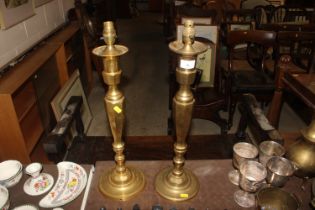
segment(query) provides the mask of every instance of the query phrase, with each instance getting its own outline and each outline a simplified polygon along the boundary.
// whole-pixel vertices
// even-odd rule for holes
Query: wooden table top
[[[146,185],[144,191],[137,195],[136,197],[126,201],[117,201],[103,196],[98,189],[98,184],[100,175],[114,166],[114,161],[101,161],[96,163],[96,167],[87,202],[87,209],[99,210],[102,207],[106,207],[107,210],[114,210],[121,208],[124,210],[131,210],[134,205],[138,204],[141,209],[147,210],[152,209],[152,206],[157,204],[161,205],[163,209],[168,210],[175,207],[178,210],[187,210],[190,206],[196,210],[214,209],[228,210],[245,209],[240,207],[234,202],[233,197],[234,192],[238,190],[238,186],[231,184],[228,179],[228,172],[233,169],[231,159],[227,159],[223,160],[187,160],[185,166],[188,169],[192,170],[198,178],[200,185],[200,189],[198,194],[190,200],[182,202],[171,202],[159,196],[154,189],[154,179],[156,174],[162,169],[172,165],[172,161],[127,161],[127,165],[133,166],[143,171],[146,178]],[[302,180],[295,177],[292,177],[283,189],[288,192],[294,192],[302,201],[302,209],[309,209],[308,203],[309,203],[311,197],[310,188],[311,188],[310,181],[307,182],[305,190],[304,192],[301,188]]]
[[[315,75],[314,73],[310,74],[292,74],[287,72],[284,76],[283,80],[286,85],[296,94],[310,107],[314,110],[315,110]]]

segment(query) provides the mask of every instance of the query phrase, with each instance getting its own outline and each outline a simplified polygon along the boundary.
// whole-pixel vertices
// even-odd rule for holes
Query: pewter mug
[[[264,141],[259,144],[259,162],[263,164],[262,165],[266,166],[267,163],[270,158],[276,156],[283,156],[285,153],[285,148],[280,144],[274,141]]]
[[[282,157],[276,156],[271,158],[270,158],[267,164],[267,176],[266,181],[272,185],[272,186],[281,187],[285,185],[285,184],[288,180],[290,176],[292,176],[295,170],[293,164],[287,159]]]
[[[244,142],[240,142],[233,145],[233,164],[236,169],[239,169],[240,166],[242,162],[243,162],[246,160],[255,160],[258,154],[258,149],[252,144]]]
[[[264,179],[266,178],[267,174],[266,168],[260,163],[256,161],[253,161],[249,160],[251,161],[246,161],[241,163],[240,168],[240,186],[244,191],[249,192],[255,192],[259,189],[260,189],[263,184]]]

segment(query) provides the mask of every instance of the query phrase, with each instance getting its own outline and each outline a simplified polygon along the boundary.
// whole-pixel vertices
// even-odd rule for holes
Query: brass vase
[[[207,50],[207,46],[201,42],[194,41],[195,32],[193,22],[189,20],[184,23],[184,28],[182,38],[182,42],[176,41],[169,44],[169,49],[179,55],[179,66],[176,70],[176,79],[180,86],[178,91],[173,99],[173,115],[176,131],[176,140],[174,147],[175,156],[173,159],[173,167],[166,168],[158,173],[155,179],[155,189],[164,198],[174,201],[184,201],[193,198],[197,193],[199,189],[199,183],[196,176],[189,170],[184,167],[185,160],[184,156],[187,150],[186,138],[189,132],[194,102],[194,98],[190,88],[195,79],[196,71],[195,67],[197,55]]]
[[[142,191],[145,185],[145,181],[144,174],[140,171],[132,167],[127,167],[125,164],[125,157],[123,153],[124,149],[124,143],[122,140],[122,135],[124,119],[124,97],[122,93],[118,88],[120,81],[122,71],[118,67],[118,57],[128,52],[128,47],[120,45],[114,45],[116,37],[116,32],[114,28],[113,22],[109,21],[104,23],[104,28],[103,35],[106,45],[98,47],[93,50],[93,54],[102,57],[104,70],[103,70],[102,74],[104,81],[108,86],[108,90],[104,99],[106,111],[114,141],[112,145],[115,152],[115,158],[116,166],[108,171],[106,171],[101,176],[99,182],[99,189],[104,195],[117,200],[126,200],[136,195],[141,191]]]
[[[308,127],[301,130],[302,138],[298,141],[297,142],[292,144],[289,148],[286,155],[288,159],[292,161],[296,167],[295,175],[302,178],[308,178],[315,177],[315,120],[313,116],[313,119],[311,123]]]

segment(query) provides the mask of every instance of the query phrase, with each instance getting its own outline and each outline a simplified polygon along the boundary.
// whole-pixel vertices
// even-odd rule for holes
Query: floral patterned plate
[[[25,193],[29,195],[34,196],[40,195],[45,193],[49,190],[50,190],[53,185],[54,181],[53,177],[49,174],[45,173],[41,173],[38,177],[34,178],[30,177],[24,184],[24,186],[23,188]]]
[[[39,202],[39,206],[43,208],[52,208],[61,206],[66,204],[72,201],[79,196],[84,189],[86,185],[87,181],[87,175],[85,170],[79,165],[72,162],[68,162],[64,161],[66,162],[61,162],[57,164],[58,172],[58,178],[55,185],[51,191]]]

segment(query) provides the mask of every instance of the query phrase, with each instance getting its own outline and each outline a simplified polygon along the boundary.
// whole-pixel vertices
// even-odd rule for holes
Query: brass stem
[[[103,58],[103,69],[102,74],[104,82],[108,85],[108,90],[104,98],[105,106],[112,135],[113,135],[113,142],[112,147],[115,154],[115,167],[109,171],[105,172],[100,176],[99,187],[100,191],[105,195],[115,199],[126,200],[136,195],[141,191],[142,191],[145,185],[145,181],[144,174],[140,171],[132,167],[125,165],[124,146],[125,145],[122,139],[124,120],[124,98],[123,93],[119,90],[118,85],[120,81],[122,71],[118,68],[118,57],[125,54],[129,49],[121,45],[114,45],[116,37],[116,33],[112,22],[109,21],[104,23],[103,37],[107,45],[101,46],[94,49],[93,53],[98,56]]]
[[[114,141],[112,145],[115,153],[116,169],[117,173],[121,173],[125,171],[125,157],[123,153],[124,149],[124,144],[122,140],[122,136],[124,116],[123,108],[124,106],[124,96],[119,90],[117,85],[119,84],[120,80],[121,71],[119,71],[117,63],[117,57],[109,57],[104,59],[104,64],[108,68],[104,68],[103,75],[104,82],[109,86],[108,90],[105,96],[105,107],[108,114],[109,122]]]

